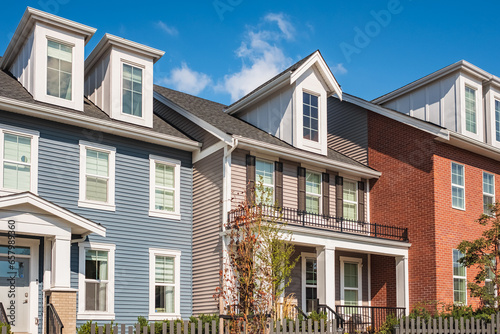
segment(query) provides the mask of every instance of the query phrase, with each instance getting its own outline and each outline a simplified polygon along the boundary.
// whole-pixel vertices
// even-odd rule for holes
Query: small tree
[[[500,240],[500,203],[496,201],[491,207],[491,215],[482,214],[480,218],[475,221],[488,228],[482,232],[482,237],[472,241],[462,241],[457,248],[465,255],[458,261],[468,268],[474,267],[479,271],[472,281],[467,282],[472,297],[480,298],[482,305],[498,308],[500,299],[497,293],[500,282],[500,273],[498,265],[500,257],[500,250],[499,246]],[[491,282],[488,284],[484,283],[488,278]]]

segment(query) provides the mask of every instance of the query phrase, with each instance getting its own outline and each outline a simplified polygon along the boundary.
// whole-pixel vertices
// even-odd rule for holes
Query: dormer
[[[327,98],[336,93],[341,99],[342,93],[340,87],[320,53],[317,51],[293,65],[238,101],[234,103],[226,109],[227,113],[234,115],[298,148],[327,156]]]
[[[85,95],[113,119],[119,120],[138,125],[149,127],[153,127],[153,64],[163,56],[164,52],[159,50],[108,34],[106,34],[101,40],[85,61]]]
[[[5,52],[0,65],[0,69],[9,71],[37,101],[43,102],[83,111],[84,101],[84,73],[83,69],[84,59],[84,48],[86,44],[93,35],[96,29],[47,13],[28,7],[25,12]]]

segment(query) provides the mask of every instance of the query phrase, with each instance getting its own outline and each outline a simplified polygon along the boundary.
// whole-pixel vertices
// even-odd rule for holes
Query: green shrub
[[[91,327],[93,323],[91,319],[84,324],[80,326],[77,330],[77,334],[91,334]],[[114,323],[112,320],[110,324],[109,322],[110,328],[110,334],[113,334],[113,329]],[[103,324],[99,325],[96,321],[95,325],[98,326],[105,326],[105,324]],[[97,329],[96,332],[97,334]]]

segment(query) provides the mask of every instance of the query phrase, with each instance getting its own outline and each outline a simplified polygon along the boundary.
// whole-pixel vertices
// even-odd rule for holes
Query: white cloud
[[[160,79],[160,83],[168,85],[173,86],[174,89],[190,94],[197,95],[207,87],[212,81],[210,77],[207,74],[195,71],[189,68],[185,62],[181,62],[181,67],[175,68],[171,71],[170,76],[162,79]]]
[[[348,72],[346,68],[343,65],[343,63],[340,63],[333,66],[330,66],[331,69],[333,74],[340,74],[338,75],[346,74]]]
[[[269,22],[276,22],[279,28],[284,35],[287,40],[291,40],[294,39],[295,28],[294,27],[288,20],[283,13],[271,13],[265,16],[265,20]]]
[[[173,36],[177,36],[178,35],[178,31],[175,27],[169,26],[162,21],[158,21],[156,24],[157,27],[169,35]]]
[[[291,59],[285,55],[283,48],[278,44],[284,40],[290,40],[293,36],[294,29],[291,23],[287,20],[283,14],[268,14],[263,20],[268,23],[277,23],[278,32],[275,26],[264,28],[261,26],[257,29],[248,29],[244,40],[236,51],[236,56],[243,62],[240,70],[234,73],[226,75],[222,81],[215,87],[216,91],[221,91],[229,93],[232,101],[237,100],[277,74],[293,63]]]

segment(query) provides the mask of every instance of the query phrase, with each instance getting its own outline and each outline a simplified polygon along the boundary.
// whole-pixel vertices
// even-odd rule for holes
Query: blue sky
[[[465,59],[489,72],[500,76],[500,70],[497,14],[500,10],[500,3],[491,1],[479,6],[471,6],[470,2],[454,1],[385,0],[357,1],[263,1],[257,0],[153,1],[38,0],[34,1],[4,1],[2,8],[4,14],[0,23],[0,55],[4,51],[26,7],[31,6],[99,29],[86,47],[87,56],[106,32],[157,48],[167,52],[155,66],[155,82],[159,84],[223,103],[228,104],[303,57],[319,49],[345,92],[367,99],[372,99],[461,59]]]

